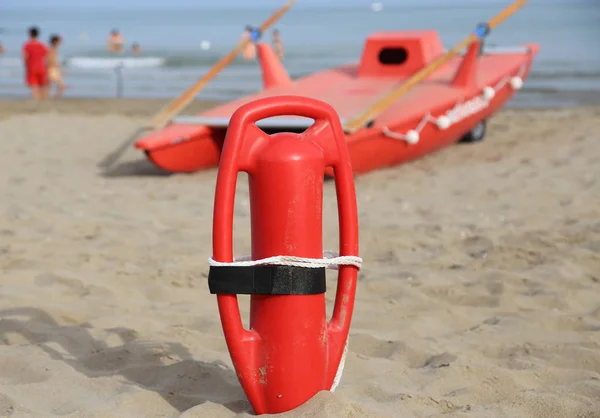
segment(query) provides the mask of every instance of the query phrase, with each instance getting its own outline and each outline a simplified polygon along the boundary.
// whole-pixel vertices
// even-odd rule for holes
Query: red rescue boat
[[[480,39],[469,44],[465,53],[455,56],[438,66],[400,98],[387,105],[373,120],[346,134],[346,138],[354,172],[362,173],[408,161],[460,140],[474,142],[483,139],[488,118],[505,105],[522,85],[539,50],[539,44],[531,43],[515,48],[482,51]],[[419,31],[391,31],[374,33],[366,39],[360,62],[341,66],[292,81],[269,45],[259,44],[258,49],[264,89],[257,94],[241,98],[194,116],[175,117],[162,129],[149,134],[136,142],[136,148],[143,150],[155,165],[169,172],[192,172],[218,166],[221,149],[231,115],[242,105],[263,97],[285,95],[297,95],[318,99],[328,103],[337,111],[343,125],[364,110],[366,106],[389,93],[443,56],[445,52],[436,30]],[[269,118],[259,121],[256,125],[268,133],[281,132],[302,132],[314,122],[310,119],[292,115]]]

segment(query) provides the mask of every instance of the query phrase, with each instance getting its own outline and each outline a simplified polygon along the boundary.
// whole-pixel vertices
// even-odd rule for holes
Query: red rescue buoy
[[[282,96],[260,99],[241,106],[232,116],[223,147],[216,184],[213,224],[213,254],[209,280],[210,292],[217,295],[219,311],[226,342],[240,382],[256,414],[285,412],[303,404],[321,390],[331,390],[347,341],[354,303],[359,265],[358,251],[358,222],[355,190],[351,164],[339,117],[331,106],[318,100],[295,96]],[[332,319],[327,322],[325,295],[325,266],[328,260],[323,258],[322,219],[323,184],[326,167],[333,167],[338,202],[340,239],[340,259],[358,259],[339,265],[337,290]],[[248,173],[251,211],[252,254],[250,263],[233,263],[232,237],[234,204],[237,175],[240,170]],[[313,125],[301,134],[285,132],[268,135],[254,124],[259,120],[280,115],[295,115],[315,119]],[[236,294],[251,294],[249,331],[243,328]]]

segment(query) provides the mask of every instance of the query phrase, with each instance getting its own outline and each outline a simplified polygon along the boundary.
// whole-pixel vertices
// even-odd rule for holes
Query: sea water
[[[66,71],[67,97],[115,97],[117,90],[117,76],[123,76],[125,97],[174,97],[193,83],[235,46],[245,25],[259,25],[284,1],[270,0],[252,2],[237,0],[221,0],[217,2],[182,0],[161,1],[121,0],[89,0],[85,2],[72,0],[1,0],[0,8],[0,41],[8,51],[0,59],[0,97],[19,96],[29,94],[23,83],[20,49],[30,25],[40,26],[43,41],[56,32],[64,38],[61,55]],[[285,66],[293,78],[359,59],[365,37],[376,30],[436,29],[447,49],[462,40],[480,22],[489,20],[513,0],[382,0],[380,8],[372,8],[372,1],[363,0],[298,0],[296,5],[273,27],[279,29],[285,49]],[[600,101],[600,0],[532,0],[491,33],[487,42],[490,47],[518,46],[527,42],[541,43],[541,49],[525,87],[511,102],[511,106],[562,106]],[[261,89],[260,71],[256,62],[246,62],[240,57],[207,86],[198,98],[229,100]],[[134,41],[141,45],[144,60],[125,53],[122,65],[110,60],[105,48],[108,32],[116,28],[124,35],[128,49]],[[262,40],[271,42],[271,31],[267,31]]]

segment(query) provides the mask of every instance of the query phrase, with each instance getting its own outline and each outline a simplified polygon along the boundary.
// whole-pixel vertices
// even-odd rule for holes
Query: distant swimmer
[[[141,47],[140,47],[139,43],[133,43],[131,48],[132,52],[136,55],[141,55],[142,53]]]
[[[38,39],[39,30],[36,26],[29,29],[29,40],[22,46],[22,53],[25,69],[26,84],[31,88],[32,98],[35,100],[46,99],[48,91],[48,76],[46,64],[46,60],[48,53],[48,49],[46,45]]]
[[[5,48],[4,48],[3,44],[0,43],[0,55],[4,54],[5,52]]]
[[[280,34],[278,29],[274,29],[272,33],[272,38],[273,48],[275,53],[281,61],[284,59],[284,51],[282,42]]]
[[[116,30],[112,30],[109,36],[107,44],[107,49],[112,53],[119,53],[123,52],[124,46],[124,40],[123,36],[118,32],[120,31]]]
[[[251,26],[247,25],[241,37],[241,40],[249,39],[249,41],[244,48],[242,53],[245,60],[253,60],[256,56],[256,47],[255,43],[258,39],[258,31]]]
[[[59,47],[62,41],[61,37],[57,35],[52,35],[49,42],[50,46],[49,52],[47,58],[48,77],[50,82],[50,89],[54,83],[57,88],[54,98],[60,98],[66,87],[66,86],[63,80],[63,73],[60,62],[59,52]]]

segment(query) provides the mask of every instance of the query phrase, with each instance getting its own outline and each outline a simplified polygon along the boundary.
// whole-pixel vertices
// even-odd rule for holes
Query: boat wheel
[[[484,120],[480,122],[460,139],[459,142],[464,143],[470,143],[479,142],[483,140],[485,136],[486,132],[486,125],[488,121]]]

